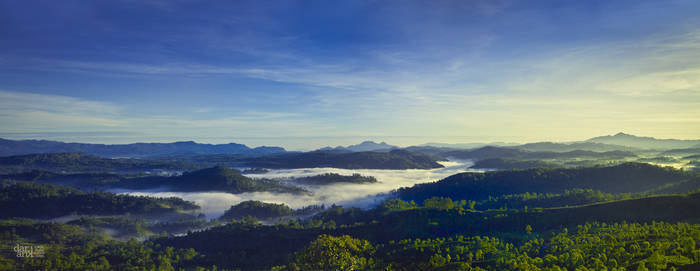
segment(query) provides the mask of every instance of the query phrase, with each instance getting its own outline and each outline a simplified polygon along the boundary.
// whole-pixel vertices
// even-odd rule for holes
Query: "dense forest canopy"
[[[561,193],[568,189],[581,188],[594,189],[609,193],[642,192],[664,185],[695,177],[695,174],[671,168],[666,168],[640,163],[626,163],[615,166],[565,169],[555,168],[540,168],[521,170],[499,171],[480,173],[461,173],[433,183],[417,184],[410,188],[402,188],[397,191],[402,199],[421,201],[430,196],[442,196],[460,199],[482,200],[492,196],[529,192],[548,193]]]
[[[326,173],[324,174],[310,176],[294,178],[290,181],[297,183],[315,185],[326,185],[338,183],[353,183],[357,184],[368,183],[374,183],[378,180],[372,176],[364,176],[360,174],[356,173],[351,175],[342,175],[335,173]]]
[[[107,158],[81,153],[47,153],[43,154],[34,154],[0,157],[0,169],[6,172],[10,171],[15,172],[19,172],[36,169],[48,171],[73,173],[74,172],[137,172],[161,170],[165,171],[189,169],[197,168],[197,164],[189,163],[164,161],[151,159],[144,159],[122,158],[115,159]]]
[[[158,215],[182,211],[197,210],[199,206],[176,197],[166,198],[157,198],[123,195],[100,192],[91,192],[87,193],[73,188],[43,184],[38,184],[26,182],[16,182],[4,181],[0,190],[0,202],[3,207],[0,213],[0,217],[5,218],[18,217],[41,218],[55,218],[72,214],[79,215],[109,215],[120,214],[149,215]]]
[[[327,167],[354,169],[426,169],[439,168],[443,167],[441,164],[437,163],[435,158],[425,154],[411,152],[403,150],[392,150],[388,152],[356,152],[344,153],[321,151],[302,153],[290,153],[274,156],[269,156],[246,159],[245,164],[252,167],[275,168],[304,168]]]
[[[282,193],[306,193],[304,189],[283,183],[275,180],[267,179],[254,179],[243,175],[237,170],[223,166],[215,166],[215,167],[186,172],[179,176],[172,176],[168,177],[156,176],[126,179],[113,185],[117,187],[132,189],[145,189],[164,188],[170,191],[219,191],[233,193],[239,193],[261,191],[268,191]]]
[[[267,203],[259,201],[245,201],[233,206],[224,213],[221,218],[222,220],[241,219],[249,216],[258,218],[259,219],[264,219],[288,216],[294,214],[294,210],[284,204]]]

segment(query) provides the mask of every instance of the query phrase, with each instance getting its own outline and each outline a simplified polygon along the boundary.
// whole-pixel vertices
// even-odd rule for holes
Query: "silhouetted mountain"
[[[371,141],[365,141],[363,142],[355,145],[351,145],[345,148],[355,152],[377,151],[382,150],[389,150],[399,148],[396,146],[390,145],[385,142],[378,143]]]
[[[115,144],[111,145],[103,144],[71,143],[67,143],[55,141],[39,140],[14,140],[0,139],[0,156],[21,155],[25,154],[48,153],[77,152],[108,157],[139,157],[160,156],[180,154],[196,155],[197,154],[241,154],[258,155],[285,152],[284,148],[261,146],[263,147],[250,148],[245,145],[236,143],[220,144],[203,144],[190,141],[167,143],[149,143]]]
[[[302,193],[307,191],[300,188],[284,184],[278,181],[266,179],[254,179],[244,176],[237,170],[222,166],[215,166],[217,167],[208,168],[190,172],[186,172],[179,176],[169,177],[151,177],[137,178],[125,180],[115,186],[130,189],[150,189],[163,188],[169,191],[183,191],[187,192],[204,191],[219,191],[233,193],[255,192],[262,191],[285,193]]]
[[[619,133],[612,136],[611,135],[596,137],[587,140],[588,142],[592,142],[608,144],[625,146],[643,149],[671,149],[690,148],[700,144],[700,140],[689,140],[667,139],[658,139],[651,137],[640,137],[623,133]]]
[[[354,145],[350,145],[346,147],[340,146],[334,147],[336,148],[327,147],[319,149],[318,151],[337,152],[359,152],[376,151],[374,152],[381,151],[389,151],[393,149],[397,149],[397,146],[390,145],[385,142],[377,143],[373,141],[365,141],[361,143]]]
[[[119,172],[171,170],[180,170],[197,168],[196,164],[190,163],[159,161],[147,159],[121,158],[115,159],[106,158],[80,153],[47,153],[45,154],[36,154],[0,157],[0,168],[8,172],[18,172],[37,169],[50,171],[67,172]]]

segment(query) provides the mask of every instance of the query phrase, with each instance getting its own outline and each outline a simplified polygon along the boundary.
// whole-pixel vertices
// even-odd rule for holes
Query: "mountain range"
[[[662,150],[669,149],[696,148],[700,147],[700,140],[690,140],[668,139],[657,139],[653,137],[640,137],[620,132],[614,135],[611,135],[596,137],[586,140],[588,142],[600,143],[625,146],[630,147],[644,149],[657,149]]]
[[[245,145],[236,143],[218,144],[206,144],[189,141],[183,141],[168,143],[99,144],[79,143],[66,143],[57,141],[39,140],[10,140],[0,138],[0,156],[5,156],[46,153],[82,153],[99,156],[116,158],[125,157],[150,157],[184,155],[210,155],[225,154],[257,156],[288,153],[283,147],[265,146],[251,148]],[[537,142],[518,145],[514,143],[495,142],[491,143],[468,143],[460,144],[430,143],[406,148],[407,150],[433,154],[437,154],[452,150],[465,149],[473,149],[488,146],[493,146],[537,152],[568,152],[579,150],[599,152],[620,151],[635,152],[649,150],[672,150],[676,152],[694,154],[696,149],[700,148],[700,140],[660,139],[636,136],[620,132],[614,135],[599,136],[583,141],[562,143],[550,142]],[[365,141],[354,145],[320,148],[317,152],[389,152],[400,147],[383,142]]]
[[[521,144],[509,142],[501,142],[479,143],[446,143],[430,142],[420,145],[422,147],[432,147],[443,148],[462,149],[466,149],[477,148],[487,146],[497,146],[502,147],[513,146],[517,146]]]
[[[184,141],[169,143],[143,143],[121,144],[99,144],[77,143],[66,143],[57,141],[39,140],[10,140],[0,138],[0,156],[5,156],[29,154],[44,153],[58,153],[77,152],[107,157],[135,157],[158,156],[176,155],[185,154],[192,155],[215,154],[236,154],[261,155],[286,152],[284,148],[263,146],[254,148],[241,144],[234,143],[222,144],[204,144],[191,141]]]
[[[695,153],[694,149],[700,148],[700,140],[660,139],[652,137],[645,137],[637,136],[621,132],[614,135],[599,136],[582,141],[566,142],[538,142],[521,144],[513,143],[496,142],[488,143],[462,143],[458,144],[438,143],[428,143],[418,146],[408,147],[416,151],[425,151],[438,153],[443,152],[449,149],[475,149],[489,146],[494,147],[512,148],[536,152],[567,152],[579,150],[599,152],[620,151],[626,151],[633,152],[651,150],[669,150],[674,149],[678,153]]]
[[[373,141],[364,141],[359,144],[350,145],[346,147],[342,146],[338,146],[334,148],[330,147],[321,148],[317,151],[327,151],[348,152],[356,152],[379,151],[388,151],[399,148],[398,146],[390,145],[385,142],[377,143]]]

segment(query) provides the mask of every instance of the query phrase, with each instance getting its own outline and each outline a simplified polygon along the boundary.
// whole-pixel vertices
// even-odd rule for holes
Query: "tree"
[[[353,238],[346,235],[338,237],[329,236],[324,234],[319,236],[316,240],[312,241],[305,249],[295,255],[294,263],[290,265],[292,269],[305,270],[363,270],[369,268],[369,263],[368,259],[374,254],[375,250],[373,246],[367,241]]]
[[[424,207],[429,208],[448,210],[454,208],[454,203],[451,198],[439,197],[431,197],[433,198],[426,199],[424,202]]]

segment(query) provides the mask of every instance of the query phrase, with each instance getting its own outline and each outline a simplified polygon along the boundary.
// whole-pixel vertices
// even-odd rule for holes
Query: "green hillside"
[[[585,188],[598,190],[608,193],[619,193],[642,192],[656,188],[663,185],[676,182],[694,177],[694,174],[671,168],[667,168],[641,163],[626,163],[615,166],[564,169],[556,168],[541,168],[521,170],[509,170],[479,173],[462,173],[451,176],[437,182],[418,184],[412,187],[398,189],[398,195],[404,200],[414,200],[420,202],[429,197],[438,196],[478,201],[493,196],[530,192],[547,193],[563,193],[566,189]]]
[[[237,170],[222,166],[217,166],[213,167],[189,172],[186,172],[179,176],[169,177],[155,177],[157,176],[128,179],[124,180],[115,186],[131,189],[147,189],[164,188],[170,191],[183,191],[187,192],[204,191],[219,191],[233,193],[238,193],[264,191],[284,193],[305,193],[304,189],[284,184],[278,181],[266,179],[254,179],[244,176]]]
[[[0,190],[0,205],[4,206],[0,212],[0,217],[4,218],[17,217],[42,218],[54,218],[69,215],[113,215],[130,213],[136,215],[157,215],[181,211],[199,209],[194,203],[185,201],[179,198],[155,198],[124,195],[118,195],[111,193],[94,192],[88,193],[72,188],[52,185],[23,182],[4,182]]]

